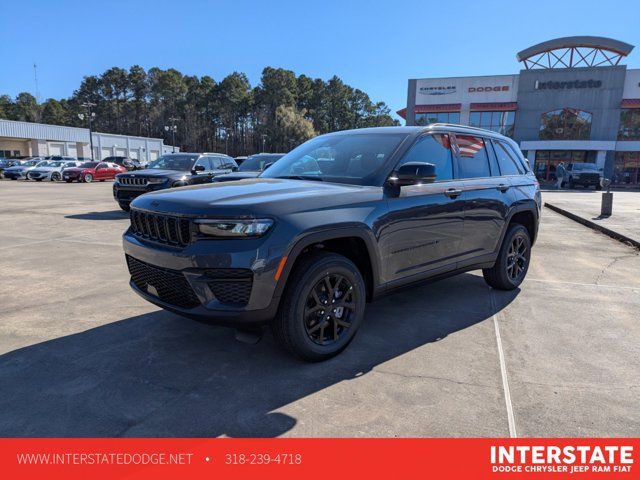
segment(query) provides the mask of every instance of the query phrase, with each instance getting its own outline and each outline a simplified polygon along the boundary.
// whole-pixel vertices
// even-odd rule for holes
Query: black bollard
[[[603,178],[601,182],[602,186],[608,190],[602,194],[601,211],[600,217],[608,217],[612,215],[612,211],[613,193],[609,189],[611,181]]]

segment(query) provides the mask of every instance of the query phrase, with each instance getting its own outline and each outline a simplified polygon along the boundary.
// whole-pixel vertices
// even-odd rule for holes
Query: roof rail
[[[443,123],[432,123],[424,127],[429,128],[434,126],[451,128],[451,127],[463,129],[468,130],[472,130],[485,133],[489,133],[497,135],[501,135],[500,133],[490,130],[478,127],[463,125],[459,124]]]

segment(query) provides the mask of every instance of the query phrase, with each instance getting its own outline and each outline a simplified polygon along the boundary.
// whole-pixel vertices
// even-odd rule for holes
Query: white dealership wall
[[[10,151],[12,155],[24,155],[43,156],[60,154],[87,158],[91,156],[88,129],[0,119],[0,150]],[[100,160],[107,156],[120,155],[149,161],[161,155],[166,150],[162,139],[92,132],[95,159]]]
[[[468,124],[471,103],[491,103],[516,102],[518,87],[518,74],[512,75],[479,76],[469,77],[454,77],[419,79],[415,79],[414,101],[411,109],[411,113],[415,107],[430,105],[461,104],[461,124]],[[408,124],[413,124],[415,117],[408,112]]]

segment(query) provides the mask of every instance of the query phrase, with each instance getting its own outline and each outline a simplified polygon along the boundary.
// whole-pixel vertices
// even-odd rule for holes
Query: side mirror
[[[200,172],[201,172],[205,171],[205,167],[202,165],[195,165],[192,171],[195,173]]]
[[[399,187],[420,184],[433,183],[436,178],[436,168],[434,164],[422,162],[410,162],[400,166],[397,170],[392,173],[388,180],[391,185]]]

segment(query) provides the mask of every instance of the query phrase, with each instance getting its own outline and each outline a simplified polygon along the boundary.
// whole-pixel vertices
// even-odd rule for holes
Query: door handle
[[[450,188],[446,190],[445,189],[444,194],[450,198],[455,198],[462,194],[462,189]]]
[[[500,192],[505,193],[510,187],[510,185],[505,184],[501,184],[496,187]]]

